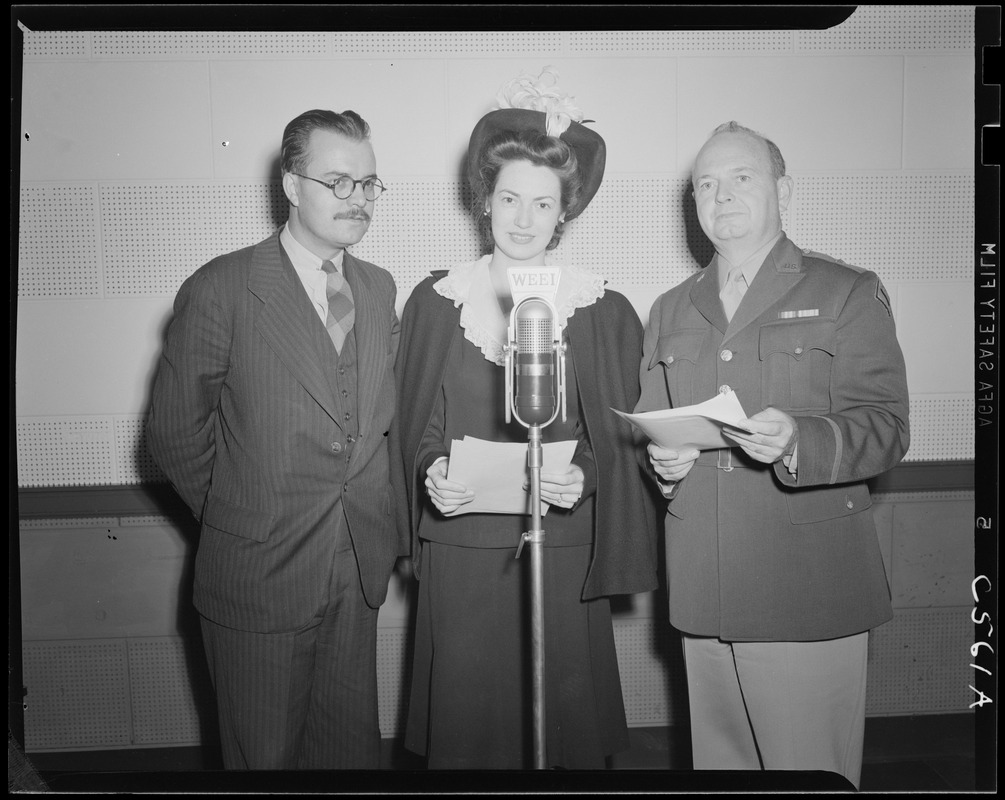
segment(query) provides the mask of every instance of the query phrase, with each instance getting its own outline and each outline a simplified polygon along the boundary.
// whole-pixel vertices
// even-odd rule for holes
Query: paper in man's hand
[[[685,407],[633,414],[611,409],[649,437],[658,446],[676,450],[695,449],[699,450],[736,447],[736,443],[723,436],[722,429],[724,425],[749,432],[749,429],[740,424],[747,416],[733,390],[721,393],[702,403]]]

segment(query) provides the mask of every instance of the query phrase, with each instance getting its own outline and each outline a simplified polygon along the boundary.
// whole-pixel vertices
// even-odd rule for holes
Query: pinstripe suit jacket
[[[395,408],[394,364],[398,333],[394,281],[385,270],[345,254],[345,272],[356,304],[357,377],[358,440],[349,444],[335,409],[335,393],[340,389],[334,348],[294,269],[281,249],[277,233],[257,245],[216,258],[191,275],[179,290],[154,386],[147,434],[152,455],[202,525],[195,569],[194,601],[200,613],[221,625],[266,633],[302,627],[326,603],[338,520],[344,505],[367,603],[376,608],[383,602],[395,557],[408,551],[397,538],[389,480],[387,434]]]

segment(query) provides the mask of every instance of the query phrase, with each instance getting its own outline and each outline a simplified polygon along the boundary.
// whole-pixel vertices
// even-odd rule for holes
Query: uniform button
[[[846,505],[848,509],[853,509],[854,507],[854,503],[851,499],[847,500]]]
[[[728,349],[724,349],[720,354],[720,359],[724,362],[730,362],[734,355],[732,351]]]
[[[342,444],[339,442],[334,442],[330,445],[333,452],[337,453],[341,452],[342,448]]]
[[[723,385],[719,387],[718,392],[721,394],[726,394],[731,391],[731,387],[727,384],[723,384]]]
[[[348,397],[349,394],[347,390],[343,389],[342,392],[342,396],[344,397]]]
[[[343,489],[343,491],[348,491],[348,488],[349,490],[348,484],[344,484]]]
[[[802,346],[797,346],[794,350],[795,354],[799,355],[802,354],[803,350]]]
[[[669,356],[665,359],[665,363],[668,365],[672,364],[674,362],[674,358],[673,356]]]
[[[349,420],[351,419],[351,414],[350,412],[346,412],[344,415],[344,419],[348,421]]]

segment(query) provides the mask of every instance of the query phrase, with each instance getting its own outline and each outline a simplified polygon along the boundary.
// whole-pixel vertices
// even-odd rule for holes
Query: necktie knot
[[[747,285],[745,277],[740,268],[733,268],[728,272],[726,280],[720,295],[726,315],[728,320],[731,320],[747,289]]]

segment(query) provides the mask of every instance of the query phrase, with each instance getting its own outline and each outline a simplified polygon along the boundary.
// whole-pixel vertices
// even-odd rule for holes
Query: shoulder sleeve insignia
[[[877,280],[876,297],[884,307],[889,315],[892,317],[892,304],[889,296],[881,281]]]

